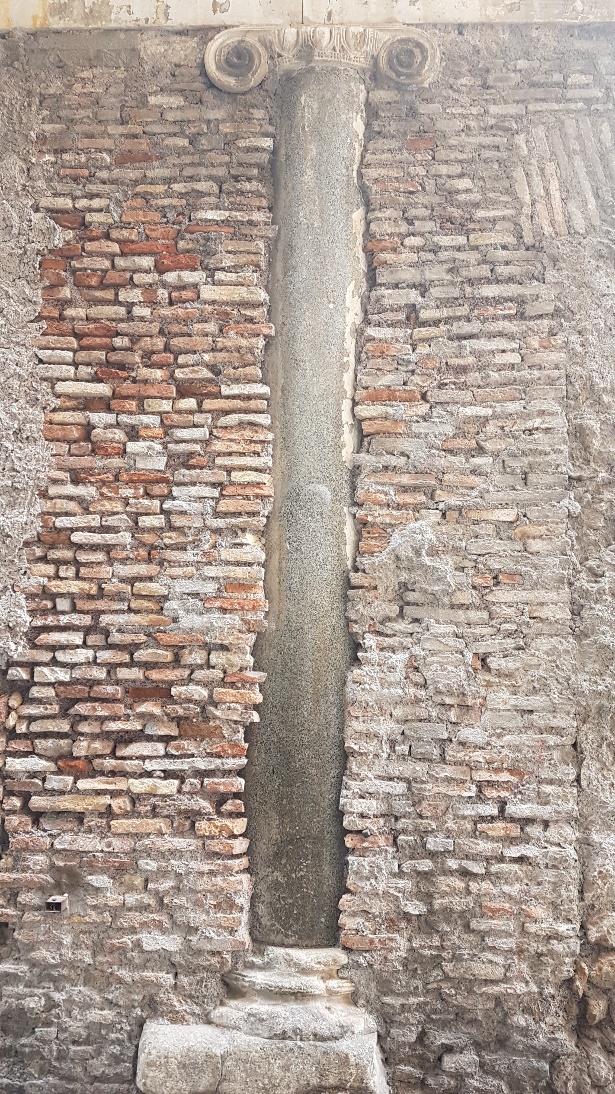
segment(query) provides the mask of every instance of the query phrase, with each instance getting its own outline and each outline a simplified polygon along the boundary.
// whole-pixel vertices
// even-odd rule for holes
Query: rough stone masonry
[[[431,27],[442,60],[430,84],[410,91],[367,76],[366,131],[361,168],[368,282],[359,337],[354,413],[363,437],[355,461],[355,519],[360,538],[347,603],[357,658],[348,680],[343,804],[348,854],[339,925],[358,999],[377,1021],[391,1089],[397,1094],[612,1094],[615,1089],[615,793],[612,734],[615,542],[613,519],[615,38],[612,26]],[[210,85],[202,62],[209,31],[153,30],[6,34],[1,41],[0,96],[2,199],[0,206],[2,553],[0,604],[5,727],[0,878],[1,1094],[133,1094],[137,1042],[146,1018],[196,1024],[220,1003],[222,974],[240,969],[250,945],[250,877],[243,792],[247,730],[256,723],[265,668],[252,654],[266,617],[264,531],[272,500],[272,424],[262,370],[265,342],[273,335],[267,299],[269,250],[275,234],[270,158],[277,131],[274,79],[233,97]],[[67,892],[68,913],[46,911],[49,895]]]

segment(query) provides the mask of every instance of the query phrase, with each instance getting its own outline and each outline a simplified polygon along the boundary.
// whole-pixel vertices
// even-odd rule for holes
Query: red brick
[[[156,269],[160,274],[176,270],[196,270],[200,268],[200,257],[195,254],[167,254],[156,259]]]

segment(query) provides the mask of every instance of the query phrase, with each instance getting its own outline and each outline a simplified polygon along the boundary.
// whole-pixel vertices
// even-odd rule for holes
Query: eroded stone
[[[143,1094],[272,1094],[327,1094],[387,1094],[388,1088],[377,1042],[375,1021],[350,1001],[351,982],[339,981],[342,991],[336,990],[336,973],[347,958],[335,949],[309,951],[267,948],[249,959],[244,974],[226,977],[231,989],[239,994],[211,1012],[208,1024],[185,1026],[146,1022],[140,1044],[136,1083]]]

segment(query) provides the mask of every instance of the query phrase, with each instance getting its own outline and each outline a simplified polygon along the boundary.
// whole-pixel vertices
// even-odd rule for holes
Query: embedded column
[[[268,628],[259,648],[258,663],[268,673],[260,724],[253,732],[248,783],[254,880],[253,937],[271,944],[323,946],[336,942],[338,904],[343,888],[344,852],[339,801],[343,764],[344,691],[352,651],[345,614],[347,577],[353,550],[350,471],[353,443],[351,404],[354,372],[355,340],[363,281],[362,254],[363,210],[357,175],[363,132],[364,83],[359,71],[349,67],[314,67],[283,75],[277,93],[280,113],[275,164],[275,219],[278,235],[271,278],[272,314],[277,336],[267,364],[277,442],[274,458],[274,509],[268,525],[267,591],[270,607]]]
[[[209,42],[205,57],[208,75],[223,91],[246,92],[264,80],[272,56],[278,66],[274,213],[278,231],[270,282],[276,336],[267,364],[274,420],[274,508],[268,524],[267,557],[268,628],[257,651],[257,665],[268,673],[260,724],[253,730],[246,777],[254,886],[251,954],[225,979],[230,994],[202,1025],[183,1026],[146,1022],[139,1049],[137,1085],[145,1094],[213,1094],[223,1087],[230,1094],[306,1094],[334,1088],[344,1094],[389,1094],[374,1020],[352,1002],[354,984],[342,975],[348,957],[336,946],[338,907],[344,880],[344,850],[339,799],[344,760],[343,733],[345,684],[353,653],[345,618],[347,578],[354,551],[351,491],[355,342],[364,285],[362,197],[358,177],[364,126],[364,74],[376,56],[382,77],[410,83],[421,82],[432,59],[432,47],[418,31],[396,34],[377,28],[320,27],[224,31]]]
[[[224,31],[210,42],[205,57],[208,75],[221,89],[238,92],[253,88],[265,78],[271,57],[279,74],[275,89],[278,113],[274,175],[274,218],[278,231],[270,282],[273,321],[277,332],[267,359],[274,424],[274,508],[268,524],[266,588],[270,607],[268,625],[257,652],[258,666],[267,672],[260,724],[252,729],[247,776],[247,799],[253,876],[252,935],[255,941],[281,946],[332,946],[337,938],[338,902],[343,890],[344,849],[339,801],[344,759],[343,734],[345,685],[352,654],[345,613],[348,572],[354,553],[351,489],[355,341],[364,284],[363,239],[364,211],[358,176],[364,133],[365,73],[376,59],[381,79],[409,84],[423,83],[433,66],[434,47],[418,30],[393,34],[385,28],[327,27]]]

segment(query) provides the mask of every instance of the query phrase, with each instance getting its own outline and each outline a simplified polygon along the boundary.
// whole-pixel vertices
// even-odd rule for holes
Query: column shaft
[[[350,68],[320,66],[283,76],[279,89],[279,126],[275,170],[275,219],[279,229],[271,280],[272,310],[277,333],[267,362],[277,441],[274,461],[275,505],[269,522],[267,591],[270,604],[269,627],[260,644],[258,663],[268,673],[260,724],[252,735],[248,774],[248,802],[254,878],[253,937],[271,944],[318,946],[334,944],[337,936],[337,904],[343,888],[344,856],[339,797],[343,765],[344,688],[352,653],[345,615],[348,567],[353,550],[350,466],[353,445],[351,403],[355,351],[354,340],[363,281],[362,246],[363,210],[356,173],[362,144],[364,88],[359,72]]]

